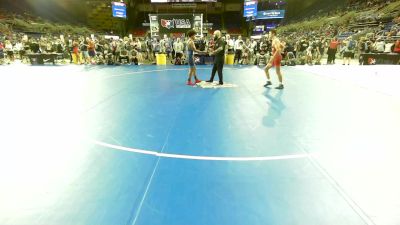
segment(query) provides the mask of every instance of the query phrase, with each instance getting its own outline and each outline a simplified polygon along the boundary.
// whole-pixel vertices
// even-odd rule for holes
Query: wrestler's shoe
[[[208,80],[205,82],[209,83],[213,83],[213,80]]]
[[[284,85],[282,84],[281,84],[274,89],[284,89]]]
[[[268,87],[268,86],[272,85],[271,81],[267,81],[267,82],[264,86],[264,87]]]
[[[196,84],[202,82],[201,80],[197,79],[195,81]]]
[[[192,86],[196,84],[191,82],[192,81],[187,81],[187,85]]]

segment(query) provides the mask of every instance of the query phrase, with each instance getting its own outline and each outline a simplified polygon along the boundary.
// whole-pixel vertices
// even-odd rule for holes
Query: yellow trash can
[[[159,65],[166,65],[166,54],[156,54],[156,64]]]
[[[233,54],[226,54],[225,57],[225,64],[229,65],[233,65],[234,63],[234,59],[235,55]]]

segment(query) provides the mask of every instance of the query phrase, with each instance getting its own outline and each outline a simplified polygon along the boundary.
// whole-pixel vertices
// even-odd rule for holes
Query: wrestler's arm
[[[282,51],[282,47],[283,47],[280,41],[275,40],[275,42],[273,46],[274,46],[276,51],[275,52],[274,57],[280,55]]]

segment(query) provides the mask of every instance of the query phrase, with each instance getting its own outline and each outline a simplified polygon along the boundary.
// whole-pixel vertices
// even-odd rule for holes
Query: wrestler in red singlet
[[[268,87],[273,84],[272,83],[270,79],[269,70],[273,67],[275,67],[279,82],[280,82],[279,86],[276,87],[276,89],[282,89],[284,88],[283,84],[283,80],[281,72],[282,51],[284,47],[276,36],[276,30],[272,29],[269,34],[272,41],[272,56],[269,62],[265,68],[265,73],[267,78],[267,82],[264,86],[264,87]]]

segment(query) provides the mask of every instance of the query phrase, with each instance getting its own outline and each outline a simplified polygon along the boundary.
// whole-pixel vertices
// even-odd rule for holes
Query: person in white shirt
[[[374,47],[373,45],[375,51],[379,53],[383,53],[385,49],[385,41],[383,39],[379,39],[374,43]]]
[[[19,41],[15,44],[14,49],[17,51],[19,51],[23,49],[23,46],[21,42]]]
[[[234,62],[236,63],[237,60],[238,65],[241,61],[243,48],[243,44],[244,44],[241,36],[239,36],[237,40],[236,40],[234,45],[235,55]]]
[[[176,42],[174,43],[173,48],[175,52],[175,56],[177,59],[178,57],[180,61],[183,55],[184,45],[180,38],[177,38]]]
[[[257,41],[252,39],[251,40],[251,45],[249,50],[250,52],[250,61],[252,62],[256,53],[257,43]]]
[[[384,53],[392,53],[392,46],[394,45],[393,41],[389,40],[387,40],[387,43],[385,45]]]
[[[142,52],[142,46],[140,41],[139,38],[136,38],[133,42],[133,47],[136,52],[138,63],[142,63],[143,61],[144,60],[141,52]]]
[[[20,60],[22,61],[22,58],[24,54],[24,49],[23,45],[21,41],[19,41],[15,44],[14,49],[19,55]]]
[[[313,65],[312,58],[313,60],[313,45],[311,41],[307,49],[306,50],[306,64],[311,65]]]
[[[247,38],[246,41],[243,46],[242,63],[242,64],[247,65],[248,65],[250,61],[250,57],[251,43],[249,38]]]
[[[6,40],[5,43],[5,50],[7,54],[7,56],[9,60],[9,61],[13,62],[14,60],[14,55],[13,46],[11,42],[9,41],[11,40]]]
[[[355,53],[355,49],[357,45],[357,42],[352,38],[354,37],[350,36],[342,43],[344,44],[343,55],[343,64],[341,65],[350,65],[351,61],[352,58],[353,60]]]
[[[227,34],[226,36],[226,40],[228,52],[230,54],[234,53],[234,41],[235,40],[231,39],[230,35]]]
[[[168,49],[166,49],[168,44],[168,40],[167,35],[164,35],[163,39],[160,40],[160,53],[166,54],[166,50]]]
[[[167,55],[167,58],[170,58],[171,57],[172,47],[172,42],[170,38],[166,37],[165,40],[165,45],[164,43],[165,49],[165,51]]]

